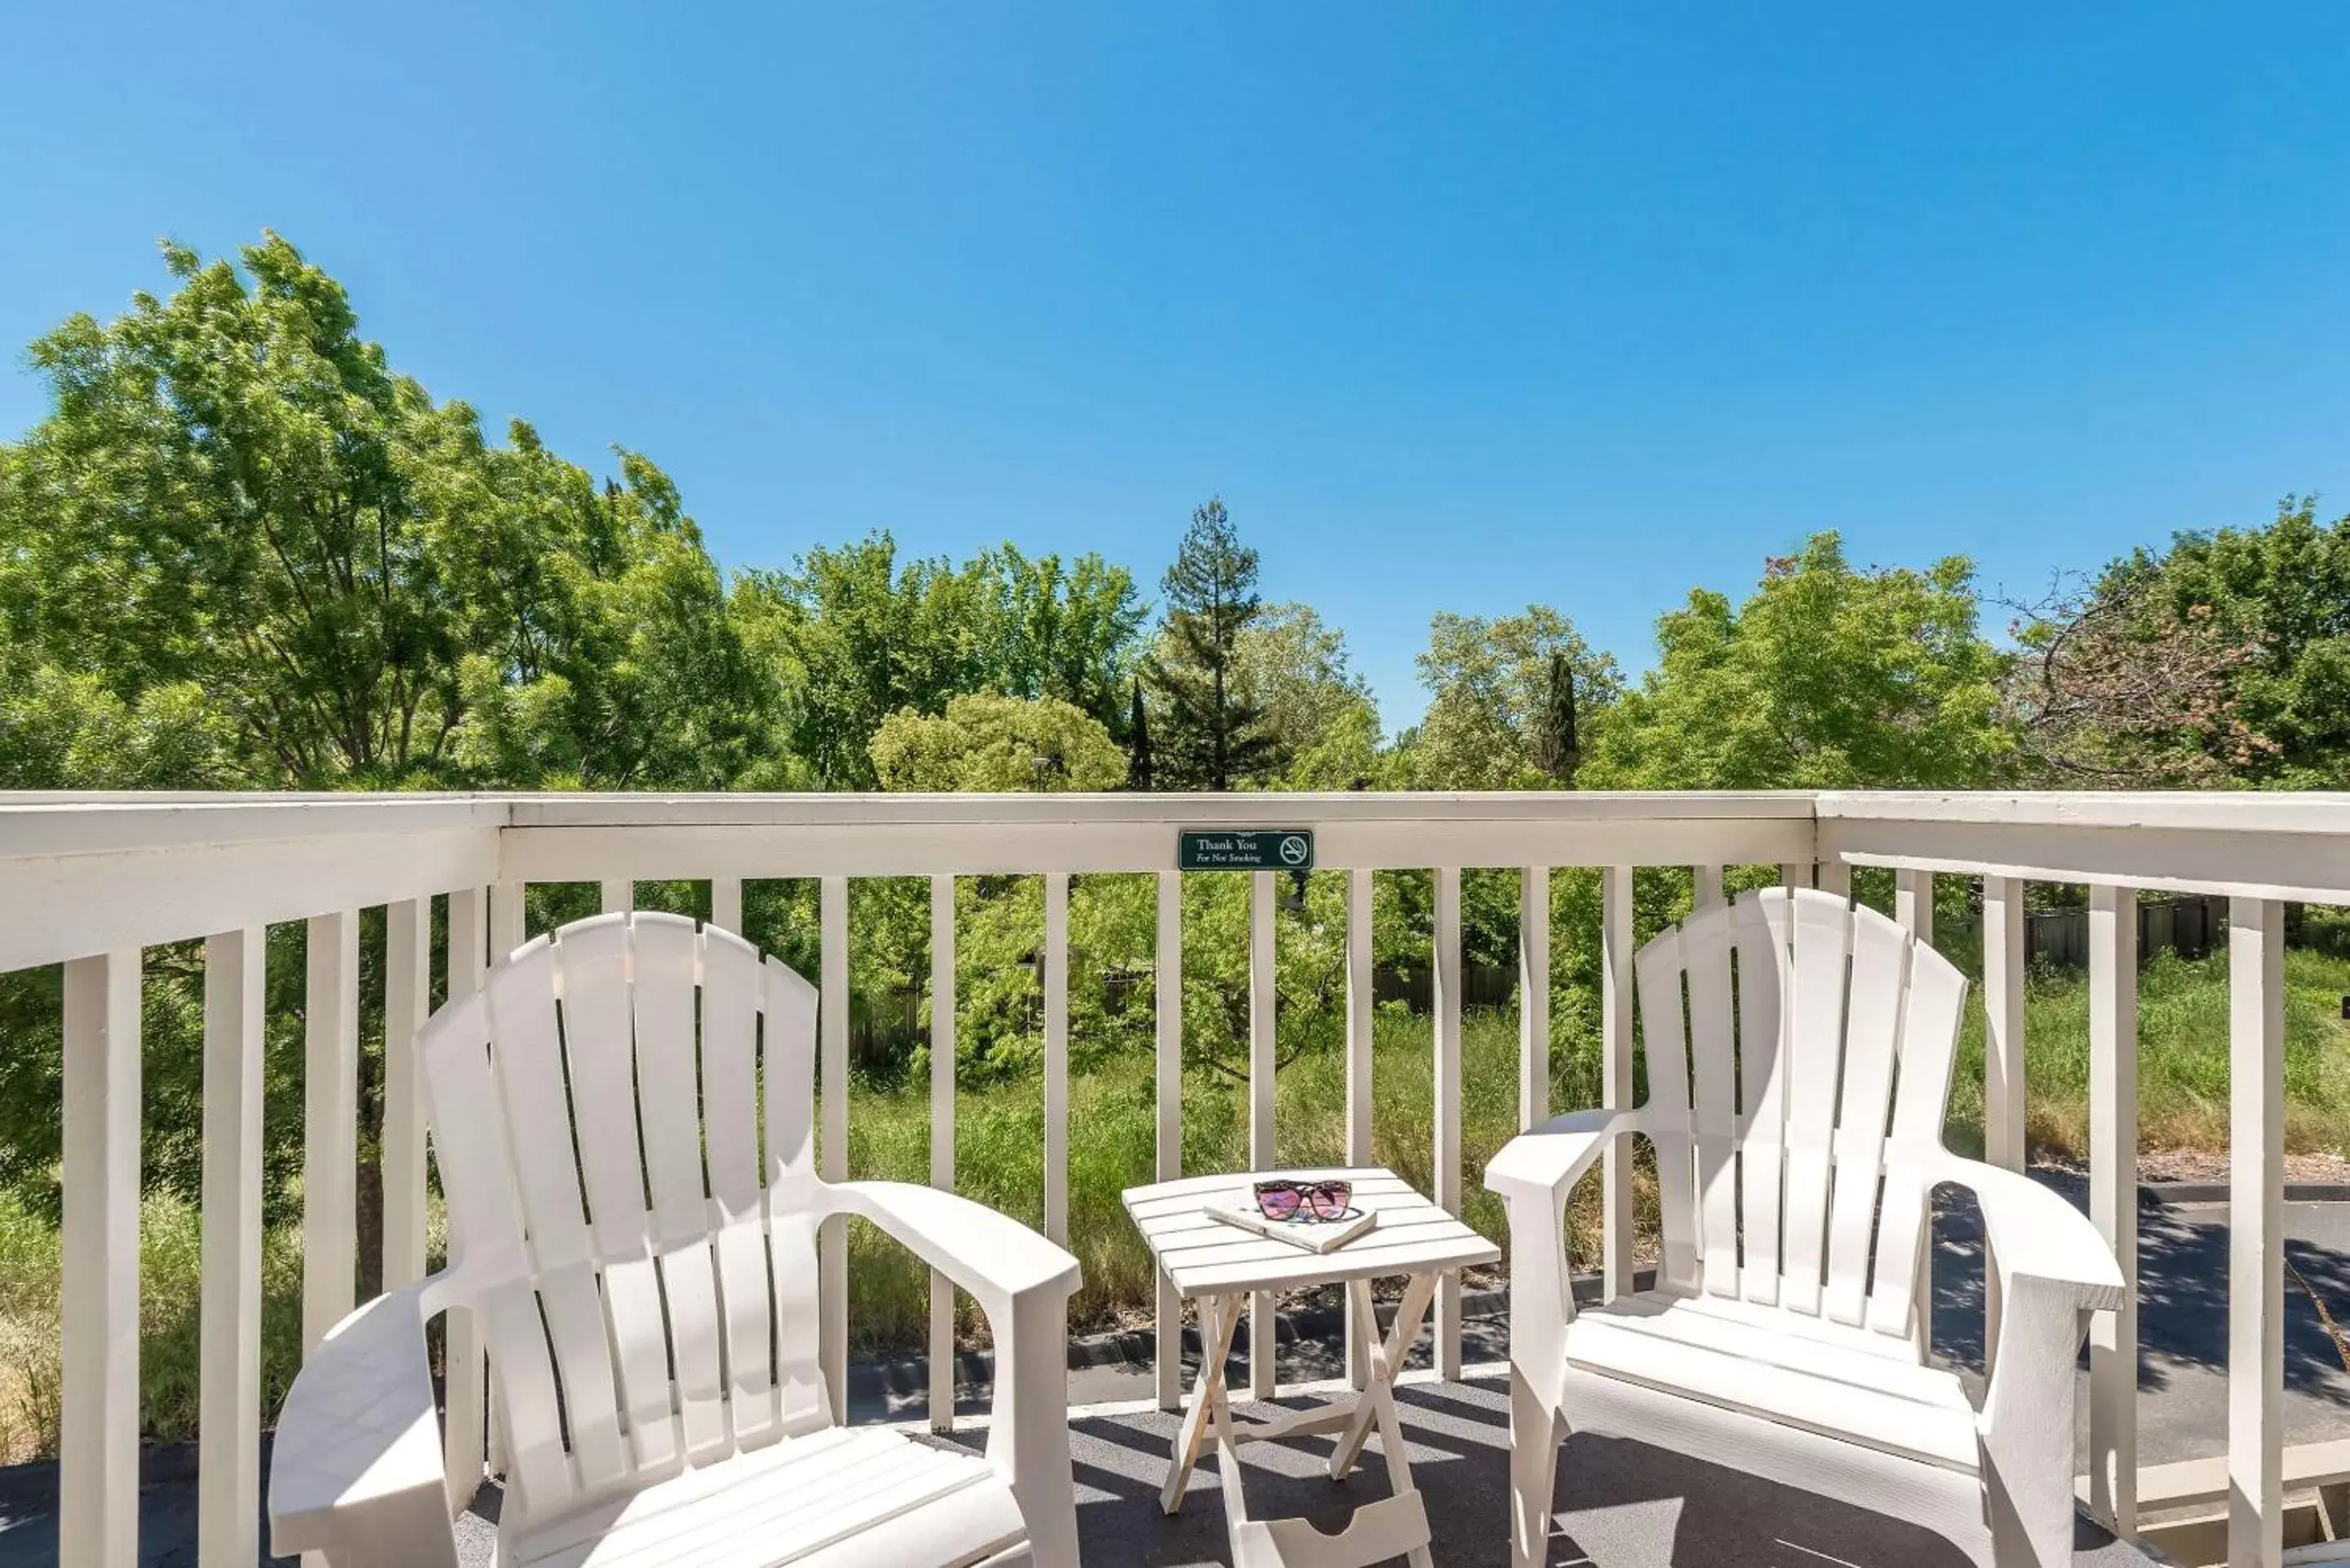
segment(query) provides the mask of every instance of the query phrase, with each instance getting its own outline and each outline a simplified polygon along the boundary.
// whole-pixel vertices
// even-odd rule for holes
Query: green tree
[[[870,745],[874,768],[885,789],[941,792],[1108,791],[1127,782],[1127,759],[1107,728],[1071,704],[1054,698],[1014,698],[982,693],[951,698],[942,715],[932,717],[904,709],[884,720]]]
[[[1131,681],[1130,709],[1126,739],[1128,752],[1128,787],[1138,792],[1149,792],[1154,784],[1153,763],[1147,708],[1139,677]]]
[[[1702,589],[1659,622],[1659,663],[1642,683],[1592,722],[1583,779],[1606,788],[1979,788],[2002,778],[2015,746],[1999,710],[2003,659],[1979,633],[1971,567],[1963,558],[1950,557],[1921,572],[1904,568],[1856,570],[1846,561],[1836,535],[1814,535],[1797,556],[1770,560],[1757,591],[1734,609],[1727,597]]]
[[[895,539],[884,532],[850,545],[811,549],[790,572],[747,573],[735,596],[747,639],[764,653],[787,695],[782,749],[806,761],[808,784],[824,789],[871,788],[877,784],[869,748],[885,718],[902,710],[938,715],[954,695],[978,691],[1067,701],[1114,732],[1121,724],[1142,614],[1129,574],[1088,554],[1067,567],[1053,556],[1032,560],[1007,545],[957,566],[942,557],[899,562]]]
[[[1282,764],[1268,782],[1279,789],[1366,788],[1375,770],[1379,732],[1378,712],[1366,680],[1352,670],[1343,632],[1326,624],[1310,606],[1293,603],[1264,607],[1236,639],[1232,664],[1233,686],[1243,704],[1259,713],[1258,727]]]
[[[1199,506],[1161,586],[1168,601],[1165,623],[1148,669],[1163,711],[1155,771],[1169,787],[1222,791],[1270,777],[1280,766],[1277,738],[1264,727],[1263,711],[1242,694],[1236,670],[1241,639],[1263,612],[1256,588],[1258,554],[1243,545],[1220,497]]]
[[[1420,678],[1432,698],[1409,748],[1412,781],[1419,788],[1471,790],[1555,787],[1566,780],[1545,763],[1546,751],[1556,743],[1555,663],[1564,660],[1577,690],[1584,718],[1616,700],[1624,683],[1613,656],[1593,650],[1565,615],[1550,606],[1534,605],[1520,615],[1489,619],[1441,612],[1432,618],[1428,648],[1417,659]]]

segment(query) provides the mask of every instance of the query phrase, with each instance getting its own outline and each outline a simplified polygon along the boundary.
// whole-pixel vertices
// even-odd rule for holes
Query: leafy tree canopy
[[[2002,657],[1979,635],[1970,564],[1952,556],[1923,571],[1852,567],[1834,533],[1814,535],[1795,556],[1771,559],[1756,591],[1740,607],[1711,590],[1693,591],[1686,607],[1660,618],[1659,666],[1641,684],[1591,723],[1585,782],[1623,788],[1976,788],[1998,780],[2014,748],[1999,711]]]
[[[1070,703],[1055,699],[967,694],[950,699],[943,715],[927,716],[906,708],[884,720],[870,746],[873,766],[884,788],[893,790],[983,793],[1097,791],[1116,790],[1127,781],[1127,756],[1105,726]]]
[[[1593,650],[1563,613],[1537,604],[1520,615],[1492,618],[1439,613],[1431,620],[1429,647],[1418,659],[1420,680],[1431,695],[1430,705],[1409,746],[1409,778],[1416,788],[1477,790],[1555,787],[1554,661],[1563,658],[1573,675],[1581,712],[1587,714],[1614,701],[1623,688],[1622,675],[1612,656]]]

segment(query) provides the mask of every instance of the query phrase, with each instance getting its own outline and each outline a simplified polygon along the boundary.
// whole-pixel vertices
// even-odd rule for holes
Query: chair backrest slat
[[[1822,890],[1768,888],[1701,912],[1643,947],[1637,961],[1652,1123],[1659,1147],[1668,1288],[1720,1294],[1897,1336],[1908,1332],[1930,1196],[1927,1179],[1939,1137],[1966,986],[1950,963],[1882,915]]]
[[[1645,946],[1636,959],[1636,978],[1640,998],[1652,1140],[1657,1157],[1660,1205],[1679,1221],[1663,1228],[1661,1278],[1673,1288],[1693,1288],[1699,1276],[1693,1207],[1693,1141],[1690,1133],[1689,1060],[1679,933],[1668,932]]]
[[[1792,999],[1785,977],[1794,919],[1787,902],[1741,898],[1723,914],[1705,917],[1730,920],[1736,951],[1741,1092],[1740,1150],[1742,1233],[1742,1293],[1745,1299],[1764,1306],[1778,1303],[1781,1263],[1779,1217],[1783,1199],[1786,1049]]]
[[[421,1033],[432,1116],[463,1296],[484,1323],[504,1409],[516,1508],[527,1515],[833,1420],[817,1363],[813,1075],[816,992],[801,978],[730,934],[651,913],[592,917],[525,946],[491,971],[484,994],[442,1010]]]

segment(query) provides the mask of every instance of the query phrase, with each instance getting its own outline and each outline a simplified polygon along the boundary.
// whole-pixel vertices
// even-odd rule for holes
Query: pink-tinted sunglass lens
[[[1342,1218],[1348,1209],[1351,1199],[1351,1186],[1342,1182],[1322,1183],[1311,1189],[1308,1196],[1313,1210],[1317,1217],[1326,1220]]]
[[[1256,1195],[1261,1210],[1267,1219],[1284,1222],[1295,1216],[1300,1206],[1302,1195],[1295,1187],[1260,1188]]]

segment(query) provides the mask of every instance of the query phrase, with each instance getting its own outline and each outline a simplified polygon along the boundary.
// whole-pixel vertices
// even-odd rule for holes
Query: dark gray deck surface
[[[1586,1434],[1571,1438],[1562,1457],[1552,1564],[1615,1568],[1655,1564],[1860,1565],[1934,1568],[1964,1561],[1944,1542],[1902,1523],[1629,1441]],[[2222,1206],[2147,1210],[2141,1217],[2141,1462],[2148,1464],[2221,1451],[2225,1431],[2226,1211]],[[1202,1463],[1180,1516],[1162,1516],[1156,1502],[1176,1417],[1157,1412],[1078,1415],[1073,1442],[1086,1562],[1100,1568],[1179,1568],[1231,1562],[1213,1459]],[[1399,1390],[1417,1480],[1430,1504],[1439,1568],[1505,1563],[1506,1415],[1501,1382],[1486,1376],[1456,1385],[1410,1384]],[[1350,1480],[1334,1485],[1318,1469],[1326,1439],[1249,1448],[1248,1493],[1256,1516],[1303,1515],[1335,1529],[1356,1502],[1387,1495],[1376,1449]],[[2291,1443],[2350,1432],[2350,1378],[2306,1294],[2288,1287],[2284,1437]],[[1935,1349],[1963,1368],[1981,1365],[1981,1260],[1972,1213],[1960,1207],[1938,1222]],[[2350,1322],[2350,1203],[2288,1206],[2289,1259],[2342,1321]],[[0,1483],[0,1568],[55,1563],[54,1485],[31,1469]],[[141,1563],[193,1568],[196,1491],[192,1478],[148,1487],[141,1498]],[[1072,1375],[1072,1399],[1082,1405],[1149,1398],[1149,1367],[1107,1366]],[[1310,1341],[1281,1346],[1284,1379],[1327,1376],[1337,1371],[1335,1346]],[[860,1376],[851,1414],[858,1420],[920,1414],[889,1397],[883,1377]],[[2078,1544],[2082,1563],[2128,1564],[2147,1560],[2084,1524]],[[1466,1355],[1472,1365],[1502,1354],[1499,1323],[1471,1322]],[[468,1563],[488,1563],[491,1525],[473,1514],[463,1521]],[[964,1404],[983,1409],[985,1388],[972,1387]]]

